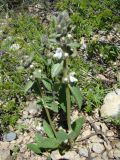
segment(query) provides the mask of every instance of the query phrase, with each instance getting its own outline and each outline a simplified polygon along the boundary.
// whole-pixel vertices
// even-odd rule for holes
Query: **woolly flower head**
[[[69,72],[69,79],[71,83],[77,82],[78,80],[79,79],[75,78],[75,72],[71,72],[70,74]]]
[[[61,48],[57,48],[54,55],[52,56],[57,59],[61,59],[63,56],[63,50]]]

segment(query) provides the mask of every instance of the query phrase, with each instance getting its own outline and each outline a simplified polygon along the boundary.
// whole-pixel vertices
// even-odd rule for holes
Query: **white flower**
[[[85,42],[85,38],[83,36],[81,39],[80,45],[81,43],[81,49],[84,50],[88,47],[87,46]]]
[[[72,38],[72,35],[70,34],[67,35],[68,38]]]
[[[34,66],[32,63],[30,66],[31,69],[35,67]]]
[[[64,53],[64,57],[66,58],[70,55],[68,53]]]
[[[19,49],[20,47],[20,45],[18,44],[13,44],[10,48],[10,49],[15,51]]]
[[[67,83],[68,82],[68,78],[66,77],[64,78],[63,79],[63,83]]]
[[[75,76],[75,72],[71,72],[69,75],[69,79],[71,83],[79,81],[76,79],[78,78],[73,77]]]
[[[52,56],[57,59],[61,59],[63,55],[63,50],[61,48],[57,48],[57,49],[54,55]]]

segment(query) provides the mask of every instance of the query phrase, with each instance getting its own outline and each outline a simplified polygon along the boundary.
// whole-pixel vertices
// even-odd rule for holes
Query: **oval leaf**
[[[27,144],[27,148],[31,150],[37,154],[40,154],[41,152],[41,151],[37,145],[35,144],[29,143],[31,144]]]
[[[70,134],[69,135],[69,139],[73,140],[79,136],[80,132],[81,129],[85,121],[83,117],[78,118],[76,121],[73,122],[72,126],[72,130]]]
[[[73,87],[69,85],[70,90],[76,101],[78,105],[79,109],[81,109],[82,103],[82,99],[83,101],[82,95],[80,91],[79,87],[77,87],[73,86]]]
[[[52,86],[50,80],[46,79],[43,79],[42,81],[47,90],[52,91]]]
[[[33,86],[34,82],[30,80],[31,81],[27,81],[29,82],[27,83],[24,90],[25,94],[26,94],[29,89]]]
[[[60,63],[58,63],[53,65],[51,70],[51,74],[52,78],[53,78],[59,74],[63,68],[63,61]]]
[[[43,126],[44,130],[48,136],[50,138],[54,138],[54,135],[52,130],[49,124],[44,120],[43,122]]]

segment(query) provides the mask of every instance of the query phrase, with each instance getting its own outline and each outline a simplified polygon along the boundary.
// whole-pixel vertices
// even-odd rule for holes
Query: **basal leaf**
[[[37,145],[35,144],[29,143],[31,144],[27,144],[27,148],[31,150],[37,154],[40,154],[41,152],[41,151]]]
[[[58,75],[61,71],[63,67],[63,61],[60,63],[58,63],[53,65],[51,70],[51,74],[52,78],[53,78]]]
[[[81,129],[85,121],[83,117],[78,118],[77,120],[73,122],[72,126],[72,130],[70,134],[69,135],[69,139],[72,139],[73,140],[79,136],[80,132]]]
[[[26,94],[29,89],[33,86],[34,82],[30,80],[31,81],[27,81],[29,82],[27,83],[24,90],[25,94]]]
[[[61,142],[63,142],[70,137],[68,135],[64,130],[61,130],[57,132],[56,135],[57,139]]]
[[[38,141],[37,140],[37,145],[41,148],[48,149],[52,149],[59,148],[57,147],[61,144],[60,143],[57,139],[53,138],[43,138],[42,140]]]
[[[44,130],[48,136],[50,138],[54,138],[54,135],[52,130],[49,124],[44,120],[43,122],[43,126]]]
[[[83,100],[82,95],[80,91],[79,87],[77,87],[73,86],[73,87],[69,85],[70,90],[76,101],[78,105],[79,109],[81,109],[82,103],[82,98]]]

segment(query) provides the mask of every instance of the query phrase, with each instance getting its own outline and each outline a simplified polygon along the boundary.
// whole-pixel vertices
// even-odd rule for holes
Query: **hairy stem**
[[[68,84],[69,83],[68,81],[65,85],[66,98],[67,106],[67,119],[68,131],[72,130],[71,129],[71,123],[70,119],[71,107],[70,96],[70,92]],[[63,73],[64,75],[63,74],[64,78],[67,78],[68,76],[68,61],[67,57],[64,61],[64,68]]]

